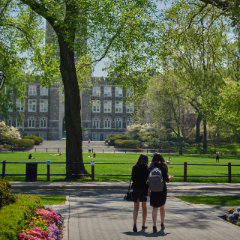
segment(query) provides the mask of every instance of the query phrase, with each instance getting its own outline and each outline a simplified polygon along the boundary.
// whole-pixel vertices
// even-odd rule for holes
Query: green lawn
[[[232,154],[232,152],[234,152],[238,154],[240,154],[240,143],[234,143],[232,144],[220,145],[212,146],[208,146],[207,151],[209,154],[212,150],[212,154],[213,153],[217,150],[221,153],[225,154],[226,151],[226,154]],[[194,147],[185,147],[183,148],[184,152],[189,152],[194,153],[196,150],[198,154],[200,150],[203,152],[203,150],[202,146],[198,146]]]
[[[228,206],[240,206],[240,196],[177,196],[176,198],[180,199],[187,202],[197,204],[215,205]]]
[[[40,195],[37,197],[40,197],[43,205],[55,205],[65,203],[66,199],[66,197],[64,196],[52,195],[54,196],[44,196]]]
[[[175,176],[172,181],[183,181],[183,177],[177,177],[183,175],[183,165],[173,165],[176,164],[182,164],[186,162],[189,164],[213,164],[217,166],[188,166],[188,175],[197,176],[197,177],[188,177],[188,181],[199,182],[228,182],[228,166],[221,166],[215,163],[215,156],[191,155],[182,155],[184,156],[166,154],[162,156],[167,160],[170,155],[173,164],[169,165],[169,174]],[[139,157],[139,153],[97,153],[95,169],[95,174],[125,174],[130,175],[132,167]],[[0,163],[4,160],[8,162],[42,162],[45,164],[38,164],[38,174],[47,174],[46,160],[51,160],[51,174],[66,174],[65,164],[54,164],[54,162],[65,162],[66,155],[63,152],[63,156],[54,156],[55,152],[51,157],[48,153],[33,153],[34,160],[27,160],[28,153],[24,152],[16,153],[0,153]],[[6,164],[6,174],[25,174],[26,169],[26,165],[17,163],[13,164]],[[130,176],[95,176],[95,181],[130,181]],[[240,165],[240,157],[234,156],[220,156],[220,164],[227,164],[230,162],[234,165]],[[5,177],[11,181],[25,181],[25,176],[7,176]],[[232,166],[232,176],[240,176],[240,166]],[[51,181],[64,181],[66,177],[62,176],[51,176]],[[93,153],[83,153],[84,162],[89,162],[94,159],[87,157]],[[37,181],[46,181],[47,177],[39,175]],[[232,177],[232,182],[240,182],[240,177]],[[91,174],[91,168],[90,164],[85,164],[87,171]],[[105,163],[132,163],[130,164],[107,164]],[[199,176],[221,176],[219,177],[198,177]],[[91,181],[90,176],[83,181]],[[2,171],[2,164],[0,164],[0,174]]]

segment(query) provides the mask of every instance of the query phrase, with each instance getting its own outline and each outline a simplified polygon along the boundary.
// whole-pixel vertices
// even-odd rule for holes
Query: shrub
[[[16,197],[16,202],[10,205],[6,206],[3,207],[0,211],[0,240],[11,239],[18,239],[18,233],[22,231],[22,229],[26,229],[27,224],[26,223],[27,220],[29,220],[29,216],[34,215],[36,209],[38,208],[42,208],[41,199],[37,196],[19,195],[17,196]]]
[[[35,141],[34,145],[38,145],[43,142],[43,138],[42,137],[32,136],[25,136],[21,138],[26,139],[31,139]]]
[[[140,141],[136,140],[115,140],[115,146],[122,148],[139,148],[143,145],[142,144]]]
[[[0,182],[0,209],[4,206],[11,204],[15,202],[15,198],[11,193],[11,185],[8,180],[4,179],[1,179]]]
[[[17,128],[13,127],[9,127],[4,123],[6,122],[1,121],[0,124],[0,143],[4,144],[5,143],[9,143],[14,139],[20,139],[20,134]]]
[[[119,135],[115,134],[111,134],[110,133],[109,138],[105,139],[105,142],[109,142],[107,141],[110,140],[110,144],[108,145],[114,146],[115,144],[115,140],[129,140],[130,138],[130,136],[126,135]]]
[[[30,139],[16,139],[11,142],[14,146],[21,147],[32,147],[34,144],[34,140]]]

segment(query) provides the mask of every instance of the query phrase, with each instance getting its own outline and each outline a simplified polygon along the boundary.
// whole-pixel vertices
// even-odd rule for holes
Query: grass
[[[240,196],[177,196],[176,198],[180,199],[187,202],[197,204],[215,205],[228,206],[240,206]]]
[[[239,155],[240,151],[240,143],[232,143],[234,144],[218,145],[212,146],[208,146],[207,151],[210,152],[210,151],[215,152],[217,149],[220,152],[226,153],[225,152],[228,154],[231,154],[231,152],[238,152]],[[203,147],[201,146],[198,146],[194,147],[183,147],[183,150],[186,151],[190,151],[192,153],[196,150],[199,154],[199,150],[203,151]]]
[[[56,205],[60,204],[65,203],[66,199],[66,197],[64,196],[60,196],[56,195],[52,196],[44,196],[40,195],[37,197],[40,197],[43,205]]]
[[[228,182],[228,167],[216,164],[214,155],[185,155],[181,156],[177,155],[163,154],[164,158],[167,160],[170,155],[173,164],[169,165],[169,174],[175,176],[172,181],[183,181],[183,177],[178,177],[183,175],[183,165],[173,165],[176,164],[183,164],[185,161],[189,164],[213,164],[217,166],[209,166],[189,165],[187,169],[188,177],[187,181],[196,182]],[[37,152],[32,154],[35,159],[29,160],[27,157],[29,153],[17,152],[12,153],[0,153],[0,174],[2,171],[2,166],[1,162],[5,160],[7,161],[6,168],[6,174],[25,174],[26,168],[26,164],[16,163],[19,162],[43,162],[43,164],[38,164],[38,174],[47,174],[46,160],[51,160],[51,174],[66,174],[66,168],[65,164],[56,164],[56,162],[61,162],[65,163],[67,154],[63,153],[63,156],[54,156],[55,152],[51,157],[48,153],[41,153]],[[96,163],[95,168],[95,174],[126,174],[130,176],[95,176],[95,181],[129,181],[132,167],[136,162],[139,156],[139,153],[97,153],[95,160]],[[240,157],[236,156],[220,156],[220,164],[223,164],[227,165],[230,161],[232,165],[240,165]],[[240,166],[232,166],[232,182],[240,182],[240,177],[233,177],[236,176],[240,176]],[[11,181],[25,181],[25,176],[6,176],[7,179]],[[51,181],[65,181],[65,176],[50,176]],[[94,159],[87,156],[92,156],[92,153],[83,153],[84,162],[89,162]],[[46,181],[47,176],[38,175],[37,180],[40,181]],[[85,164],[87,171],[91,173],[91,164]],[[130,164],[106,164],[108,163],[132,163]],[[87,177],[83,181],[91,181],[91,177]],[[199,176],[221,176],[219,177],[198,177]],[[17,162],[14,164],[8,164],[8,162]],[[196,176],[196,177],[189,177],[189,175]],[[150,160],[150,154],[148,154]]]

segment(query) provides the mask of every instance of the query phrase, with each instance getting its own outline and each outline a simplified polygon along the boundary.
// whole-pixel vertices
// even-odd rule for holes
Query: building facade
[[[120,86],[110,85],[102,78],[94,78],[95,83],[93,87],[85,87],[81,94],[81,117],[83,129],[83,140],[102,141],[106,139],[111,134],[124,134],[128,125],[132,123],[131,118],[131,114],[134,113],[134,103],[130,103],[126,104],[126,97],[133,93],[130,91],[124,91]],[[9,126],[13,126],[18,128],[22,136],[38,136],[43,137],[44,140],[61,140],[66,137],[64,118],[65,120],[64,103],[64,95],[60,84],[55,84],[47,88],[41,86],[39,81],[28,85],[27,94],[24,104],[13,97],[13,103],[16,104],[17,109],[25,115],[20,123],[18,113],[11,111],[9,119],[5,119]]]

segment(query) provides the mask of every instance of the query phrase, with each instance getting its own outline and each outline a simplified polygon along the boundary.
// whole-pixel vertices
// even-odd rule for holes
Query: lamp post
[[[6,77],[4,73],[0,70],[0,91],[4,83]]]

